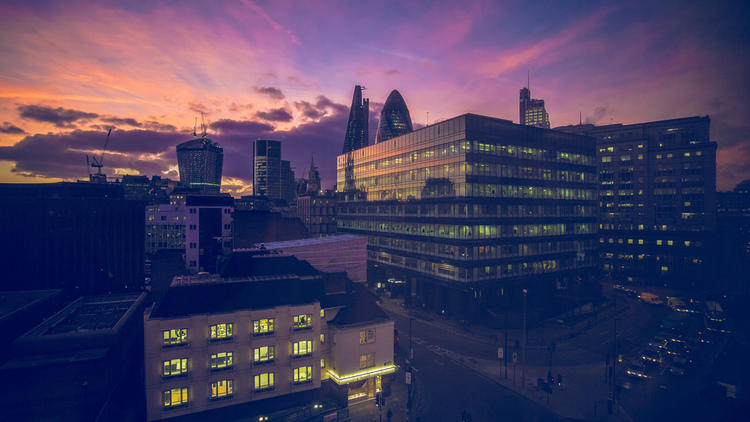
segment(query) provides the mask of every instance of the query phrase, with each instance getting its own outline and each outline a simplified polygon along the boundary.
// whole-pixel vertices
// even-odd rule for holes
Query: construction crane
[[[112,129],[111,127],[108,131],[102,152],[100,158],[97,159],[96,155],[91,155],[90,160],[88,153],[86,156],[87,166],[89,169],[89,176],[90,182],[101,183],[106,183],[106,174],[102,174],[103,161],[103,157],[108,145],[109,140]],[[95,174],[90,170],[94,168],[97,169]]]

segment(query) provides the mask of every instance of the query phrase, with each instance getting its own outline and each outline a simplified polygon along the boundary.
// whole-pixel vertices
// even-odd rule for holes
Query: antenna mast
[[[204,117],[204,112],[201,112],[202,124],[202,138],[204,138],[205,139],[207,135],[206,130],[205,122]]]
[[[194,120],[194,127],[193,136],[196,137],[197,137],[197,115]]]

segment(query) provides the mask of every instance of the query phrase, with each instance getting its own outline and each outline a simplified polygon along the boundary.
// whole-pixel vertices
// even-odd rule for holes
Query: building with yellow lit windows
[[[710,118],[703,116],[625,125],[619,124],[596,126],[590,124],[561,127],[555,129],[594,137],[597,142],[597,158],[599,178],[599,231],[600,261],[602,269],[616,282],[654,284],[678,288],[710,288],[707,282],[713,282],[715,272],[712,241],[716,230],[716,143],[710,140]]]
[[[337,184],[340,197],[337,208],[338,231],[368,235],[368,282],[399,281],[406,293],[431,308],[453,314],[475,315],[479,305],[496,305],[507,292],[520,299],[520,290],[534,283],[534,295],[568,288],[590,278],[596,267],[596,218],[597,198],[595,142],[592,138],[515,124],[506,120],[471,114],[466,114],[339,156],[337,162]]]
[[[348,397],[340,393],[348,384],[335,377],[348,377],[355,372],[358,380],[372,385],[372,394],[382,386],[382,377],[397,370],[393,360],[393,322],[378,308],[373,299],[356,300],[358,291],[343,273],[323,273],[292,256],[275,254],[267,251],[236,252],[222,267],[219,274],[175,277],[164,298],[146,311],[144,318],[144,332],[147,420],[155,420],[194,414],[205,419],[224,420],[239,415],[256,418],[292,417],[296,412],[310,416],[315,414],[326,415],[346,407]],[[336,363],[349,355],[359,357],[357,345],[353,342],[349,352],[341,353],[336,341],[336,324],[347,315],[355,315],[364,329],[380,331],[380,348],[373,352],[372,365],[367,367],[372,373],[364,374]],[[328,389],[339,393],[329,397],[320,388],[327,383],[332,384]],[[347,368],[344,373],[335,368]]]

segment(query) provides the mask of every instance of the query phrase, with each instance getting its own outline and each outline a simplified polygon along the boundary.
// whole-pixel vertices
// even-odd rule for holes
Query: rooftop
[[[363,236],[350,234],[345,234],[341,235],[336,235],[324,237],[307,238],[273,242],[261,243],[267,249],[280,249],[297,247],[308,246],[324,245],[332,243],[359,240],[363,239]],[[242,251],[249,250],[251,249],[243,249],[234,251]]]
[[[0,292],[0,322],[10,317],[15,313],[22,311],[27,308],[60,294],[62,290],[33,290],[29,291],[12,291]]]
[[[389,316],[377,305],[375,297],[363,286],[354,286],[354,291],[348,304],[339,312],[331,323],[340,326],[346,326],[390,320]]]
[[[234,252],[229,259],[220,269],[220,275],[224,278],[263,277],[287,275],[292,275],[302,277],[320,276],[321,272],[317,270],[306,261],[299,260],[295,256],[271,254],[259,254],[260,251],[243,250]]]
[[[129,294],[123,295],[84,297],[74,302],[29,332],[23,337],[37,337],[72,333],[79,334],[114,329],[133,305],[140,300],[144,300],[145,294]]]
[[[156,305],[150,317],[152,319],[161,319],[185,317],[193,315],[228,313],[240,310],[259,309],[266,309],[284,305],[296,305],[312,303],[321,300],[325,295],[322,279],[302,280],[296,276],[291,278],[268,280],[219,282],[170,287],[162,301]]]

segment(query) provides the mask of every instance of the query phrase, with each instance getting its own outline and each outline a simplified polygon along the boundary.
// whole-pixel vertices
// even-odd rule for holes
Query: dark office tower
[[[530,95],[530,90],[527,86],[520,90],[519,121],[521,125],[538,127],[548,129],[550,128],[548,112],[546,112],[544,100],[540,99],[532,99]]]
[[[289,202],[293,201],[296,197],[296,188],[295,175],[293,170],[292,170],[290,162],[286,160],[281,160],[281,199]]]
[[[0,290],[62,289],[67,296],[98,294],[127,290],[142,290],[144,280],[144,201],[126,200],[122,184],[80,183],[27,184],[0,184],[0,237],[7,246],[0,255],[0,267],[4,270],[0,281]]]
[[[268,140],[256,140],[253,144],[253,164],[252,168],[253,192],[254,196],[265,196],[271,199],[281,199],[282,195],[281,178],[281,145],[280,141]]]
[[[369,145],[369,133],[368,129],[369,113],[369,99],[362,97],[362,86],[356,85],[354,91],[347,128],[343,150],[343,154]]]
[[[555,128],[559,130],[592,136],[597,140],[599,183],[599,243],[601,268],[616,281],[624,283],[633,282],[680,288],[712,288],[715,281],[714,260],[712,255],[716,226],[716,143],[710,141],[709,128],[711,120],[706,116],[625,125],[615,124],[602,126],[578,125]]]
[[[220,192],[223,163],[223,149],[209,139],[204,137],[180,144],[176,147],[177,151],[178,165],[180,181],[194,188],[199,188],[201,192]]]
[[[392,138],[406,134],[413,131],[412,123],[407,106],[402,96],[397,90],[393,90],[389,95],[382,109],[375,140],[376,143],[382,142]]]
[[[551,298],[557,290],[571,295],[591,281],[596,269],[596,156],[594,139],[550,130],[540,130],[485,116],[465,114],[353,152],[337,157],[337,184],[339,191],[336,214],[338,231],[368,236],[368,270],[371,281],[391,280],[395,289],[433,309],[453,315],[477,316],[482,308],[492,310],[512,301],[518,306],[523,288],[528,288],[530,303],[555,303],[538,300],[540,296]],[[349,166],[357,170],[349,177],[356,190],[348,191],[345,187],[346,171]]]

